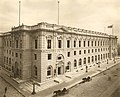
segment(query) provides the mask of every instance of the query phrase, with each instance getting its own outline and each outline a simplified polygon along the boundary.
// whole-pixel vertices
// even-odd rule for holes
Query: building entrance
[[[62,74],[61,73],[61,67],[58,67],[58,75]]]

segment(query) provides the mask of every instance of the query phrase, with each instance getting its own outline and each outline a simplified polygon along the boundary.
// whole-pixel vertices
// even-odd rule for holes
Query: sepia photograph
[[[120,0],[0,0],[0,97],[120,97],[120,15]]]

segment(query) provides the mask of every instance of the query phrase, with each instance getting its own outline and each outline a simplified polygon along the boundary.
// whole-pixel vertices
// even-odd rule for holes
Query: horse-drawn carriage
[[[65,88],[62,89],[64,90],[57,90],[52,93],[54,94],[53,97],[55,97],[67,94],[69,91]]]
[[[82,78],[83,82],[82,80],[83,84],[84,82],[88,82],[92,80],[92,78],[88,76],[89,77]]]

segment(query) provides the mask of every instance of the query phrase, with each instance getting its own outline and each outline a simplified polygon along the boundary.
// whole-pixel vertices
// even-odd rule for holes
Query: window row
[[[4,41],[4,47],[8,47],[17,48],[22,48],[22,40],[17,40],[13,41],[9,40],[11,41],[6,40],[8,41]]]
[[[104,46],[109,44],[103,41],[83,41],[83,47],[98,46]],[[52,47],[52,43],[51,45],[52,41],[50,40],[51,39],[47,40],[47,49],[51,49]],[[65,41],[67,42],[66,47],[69,48],[71,47],[71,41],[69,40]],[[62,40],[58,40],[58,48],[62,48]],[[82,41],[79,41],[78,46],[78,47],[82,47]],[[74,43],[74,47],[77,47],[77,41],[75,39]],[[88,42],[88,43],[87,44],[87,42]],[[36,42],[36,44],[37,44],[37,43]],[[87,45],[88,45],[89,46],[87,46]]]
[[[10,50],[8,50],[7,49],[7,54],[13,55],[11,56],[15,57],[13,56],[18,57],[21,59],[22,59],[22,54],[20,53],[15,53]],[[9,53],[8,52],[9,51]]]

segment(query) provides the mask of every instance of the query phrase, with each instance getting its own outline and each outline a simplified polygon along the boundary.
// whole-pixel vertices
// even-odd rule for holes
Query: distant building
[[[32,79],[41,82],[43,82],[55,77],[65,74],[67,72],[72,72],[77,69],[80,68],[82,69],[83,67],[88,66],[88,67],[98,63],[99,62],[105,61],[108,59],[113,59],[115,55],[116,54],[117,54],[116,50],[117,46],[117,37],[112,35],[108,35],[104,33],[87,30],[82,29],[63,26],[62,25],[50,24],[43,22],[33,26],[22,25],[19,27],[13,27],[11,31],[4,33],[0,35],[0,63],[3,69],[3,73],[4,73],[15,78],[26,80]]]

